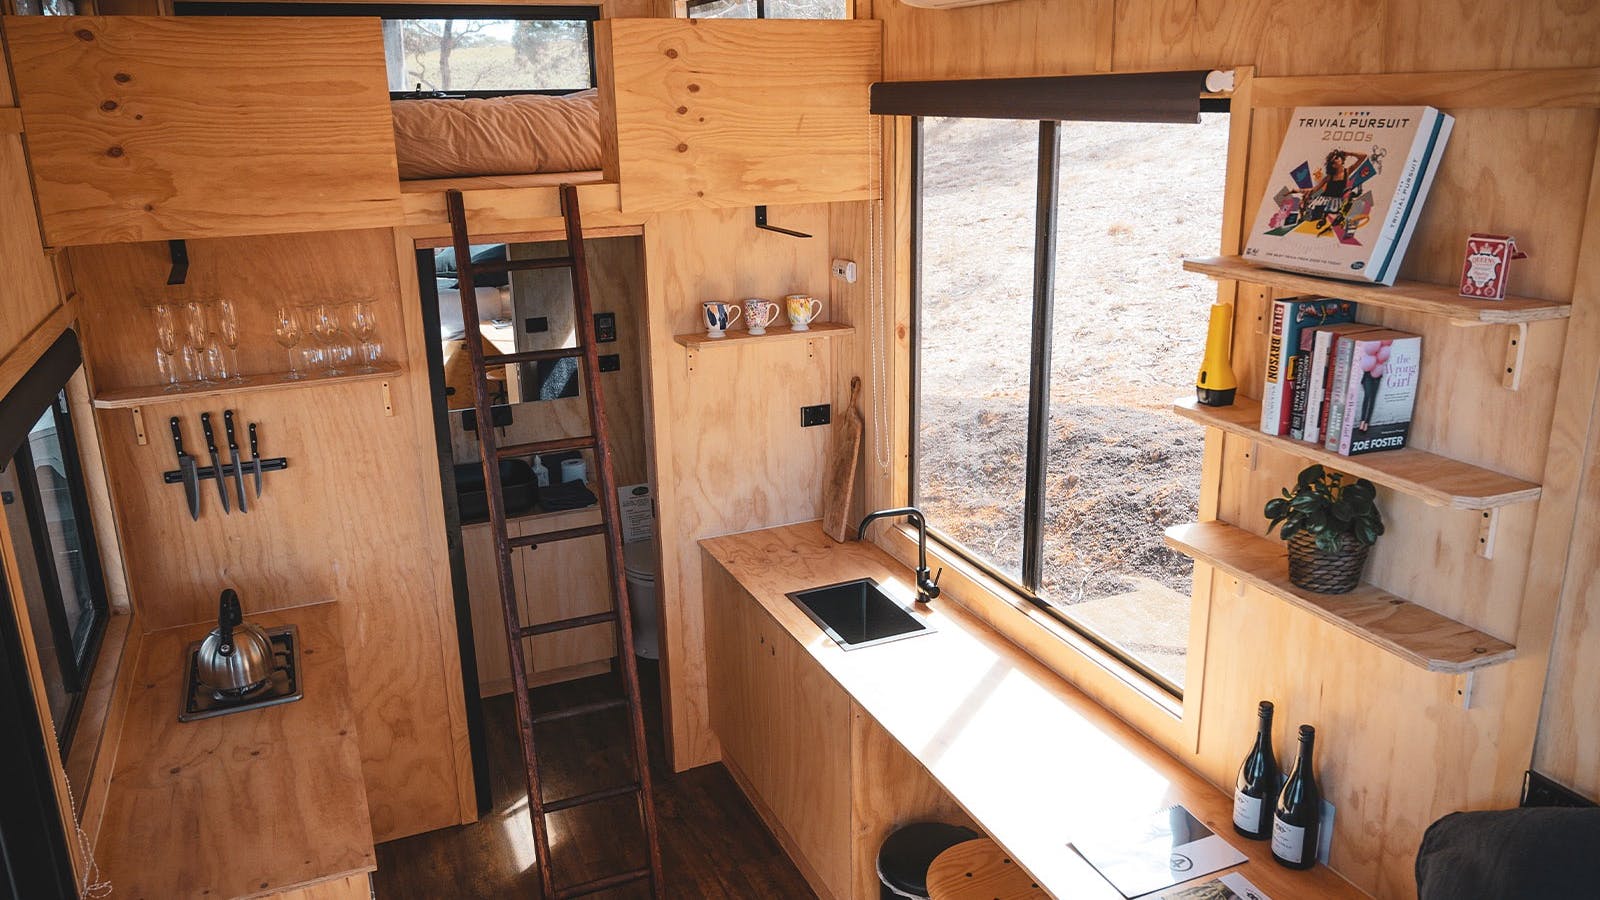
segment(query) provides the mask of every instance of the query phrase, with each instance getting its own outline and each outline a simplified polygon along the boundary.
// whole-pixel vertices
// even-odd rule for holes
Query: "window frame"
[[[600,6],[572,5],[550,6],[528,5],[367,3],[265,2],[230,2],[226,0],[178,0],[174,5],[174,14],[181,16],[278,16],[375,17],[381,20],[459,19],[585,21],[589,82],[586,87],[572,88],[436,91],[390,91],[390,100],[488,98],[527,95],[562,96],[595,88],[598,84],[594,23],[600,19]]]
[[[1045,499],[1048,463],[1050,372],[1055,294],[1055,259],[1059,194],[1060,120],[1036,120],[1041,128],[1036,157],[1037,166],[1032,317],[1030,323],[1030,364],[1021,580],[1007,574],[935,526],[928,525],[929,537],[938,547],[1010,593],[1009,601],[1024,606],[1024,613],[1042,613],[1048,622],[1089,643],[1167,697],[1168,701],[1183,702],[1186,689],[1041,597]],[[923,301],[923,198],[924,116],[910,116],[909,361],[910,402],[907,414],[906,494],[909,505],[918,504],[922,362],[921,308]],[[1231,113],[1231,100],[1226,97],[1202,97],[1200,113]]]

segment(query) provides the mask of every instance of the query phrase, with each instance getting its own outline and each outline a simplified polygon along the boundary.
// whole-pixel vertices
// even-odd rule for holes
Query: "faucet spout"
[[[909,506],[872,512],[865,516],[858,527],[857,540],[864,540],[867,528],[874,521],[881,518],[906,517],[918,528],[918,539],[917,598],[917,603],[926,603],[940,596],[939,580],[942,575],[942,567],[937,574],[931,575],[927,563],[927,528],[925,516],[918,508]]]

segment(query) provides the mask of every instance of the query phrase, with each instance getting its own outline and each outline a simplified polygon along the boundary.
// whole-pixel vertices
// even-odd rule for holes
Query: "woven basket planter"
[[[1317,593],[1336,594],[1349,592],[1359,584],[1370,547],[1348,534],[1340,534],[1338,550],[1330,553],[1319,548],[1314,537],[1302,531],[1294,534],[1288,541],[1288,561],[1290,581],[1297,586]]]

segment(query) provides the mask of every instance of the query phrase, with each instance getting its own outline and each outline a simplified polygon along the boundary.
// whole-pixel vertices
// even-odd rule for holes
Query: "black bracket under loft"
[[[812,235],[768,224],[767,205],[757,205],[755,209],[755,224],[757,228],[771,231],[793,237],[810,239]]]
[[[169,251],[172,267],[166,284],[170,286],[185,284],[189,263],[186,242],[181,239],[172,239],[168,241]]]

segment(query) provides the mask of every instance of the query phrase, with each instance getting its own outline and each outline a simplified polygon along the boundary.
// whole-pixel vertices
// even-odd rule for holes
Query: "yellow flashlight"
[[[1210,406],[1229,406],[1234,402],[1237,384],[1230,362],[1230,340],[1234,306],[1231,302],[1219,302],[1211,306],[1205,352],[1196,382],[1197,399],[1200,404]]]

